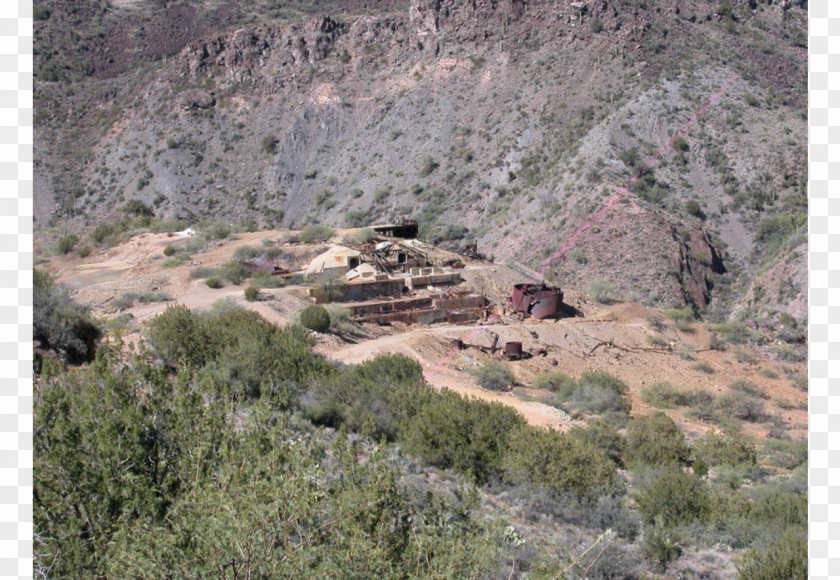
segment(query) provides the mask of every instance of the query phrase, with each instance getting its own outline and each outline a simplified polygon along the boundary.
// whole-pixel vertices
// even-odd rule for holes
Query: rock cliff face
[[[270,3],[217,2],[212,9],[194,2],[133,2],[129,8],[71,7],[53,0],[51,18],[36,25],[36,225],[82,228],[95,219],[120,219],[122,207],[132,199],[147,205],[159,219],[219,220],[242,227],[298,227],[314,221],[341,227],[414,217],[429,241],[457,246],[472,241],[501,260],[521,261],[584,288],[594,278],[610,278],[618,296],[635,296],[654,305],[690,304],[703,311],[721,295],[713,285],[757,273],[753,235],[765,219],[802,213],[805,177],[805,12],[798,3],[734,2],[725,12],[712,0],[653,2],[620,1],[422,0],[389,3],[319,2],[317,12],[291,14]],[[616,189],[626,186],[643,163],[657,156],[651,170],[608,215],[591,222]],[[705,222],[685,211],[688,200],[700,205]],[[157,30],[169,31],[163,48],[151,48]],[[71,16],[79,38],[61,36]],[[684,126],[681,142],[656,154]],[[554,254],[573,239],[575,256]],[[727,87],[712,105],[708,101],[722,85]]]
[[[687,240],[678,232],[676,228],[672,228],[672,236],[677,245],[678,253],[675,257],[673,267],[677,279],[684,293],[685,302],[699,311],[704,311],[711,301],[714,287],[713,278],[717,275],[722,275],[726,273],[723,256],[713,243],[708,233],[702,229],[696,229],[690,232]]]

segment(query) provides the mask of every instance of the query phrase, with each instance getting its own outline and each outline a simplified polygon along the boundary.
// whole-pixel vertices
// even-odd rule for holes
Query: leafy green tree
[[[684,435],[675,424],[671,418],[660,411],[645,417],[635,417],[628,423],[626,438],[626,458],[629,463],[638,463],[656,466],[675,466],[686,459],[689,451]]]

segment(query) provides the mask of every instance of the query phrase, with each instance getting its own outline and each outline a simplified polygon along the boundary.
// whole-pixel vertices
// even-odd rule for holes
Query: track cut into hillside
[[[802,438],[807,433],[807,393],[787,377],[806,372],[805,363],[776,360],[766,347],[726,344],[723,351],[710,349],[711,333],[704,323],[677,324],[657,311],[626,300],[600,305],[574,289],[564,288],[565,300],[584,316],[554,320],[519,320],[505,315],[468,324],[358,324],[353,333],[317,335],[317,350],[331,359],[352,365],[381,354],[402,353],[420,362],[429,385],[488,401],[496,401],[516,409],[532,425],[564,430],[577,422],[586,422],[587,416],[572,417],[552,403],[551,393],[530,388],[531,381],[543,371],[561,371],[576,379],[586,371],[606,371],[628,384],[632,415],[643,415],[658,410],[642,401],[642,391],[654,383],[666,383],[685,390],[704,391],[715,397],[728,393],[730,384],[745,380],[760,387],[765,419],[740,422],[744,432],[761,438],[780,425],[791,438]],[[296,283],[260,290],[261,300],[250,302],[244,299],[245,283],[213,289],[192,274],[197,267],[214,268],[231,261],[236,250],[245,246],[278,247],[286,258],[302,264],[328,245],[288,243],[289,231],[276,230],[237,234],[235,239],[212,241],[181,263],[166,262],[164,248],[190,242],[185,234],[141,234],[116,247],[83,258],[57,257],[38,265],[71,288],[76,300],[90,307],[95,315],[109,320],[121,317],[130,341],[142,336],[144,324],[174,302],[203,311],[222,299],[255,311],[275,324],[289,323],[311,302],[306,286]],[[491,303],[500,304],[515,283],[524,281],[520,270],[500,263],[472,262],[463,271],[461,287],[487,296]],[[481,389],[473,373],[484,364],[501,359],[501,351],[488,352],[494,337],[497,345],[521,341],[524,352],[533,354],[521,360],[503,361],[517,379],[515,387],[505,392]],[[662,409],[687,432],[696,434],[721,430],[720,424],[697,419],[688,407]],[[164,292],[170,300],[134,304],[121,310],[113,302],[127,293]],[[459,350],[452,345],[454,340],[481,347]]]

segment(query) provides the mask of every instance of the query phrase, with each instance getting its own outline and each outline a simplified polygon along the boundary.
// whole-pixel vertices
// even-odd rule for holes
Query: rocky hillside
[[[108,241],[90,237],[91,227],[132,214],[150,214],[160,221],[219,221],[245,229],[321,223],[344,227],[414,217],[426,239],[458,246],[472,240],[497,259],[521,262],[564,285],[587,289],[591,283],[616,298],[630,298],[657,307],[689,305],[713,321],[739,314],[754,324],[801,329],[806,315],[806,9],[804,1],[642,1],[412,0],[408,2],[271,2],[260,0],[103,0],[87,3],[44,0],[35,5],[36,62],[35,211],[41,252],[51,251],[53,241],[74,231],[88,246]]]

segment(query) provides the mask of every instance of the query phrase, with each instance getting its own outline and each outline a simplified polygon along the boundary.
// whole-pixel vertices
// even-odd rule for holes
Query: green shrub
[[[757,385],[747,380],[737,380],[729,385],[729,389],[737,393],[742,393],[754,397],[765,399],[769,399],[769,395]]]
[[[163,256],[170,257],[177,253],[177,249],[170,245],[168,245],[164,248],[163,252]]]
[[[722,338],[725,341],[732,344],[744,344],[755,339],[755,333],[747,327],[743,322],[735,321],[719,324],[716,328],[717,332]]]
[[[589,447],[599,449],[605,453],[607,457],[620,467],[624,465],[622,457],[624,448],[624,440],[613,425],[601,419],[588,422],[586,426],[573,425],[568,432],[569,437],[579,440]]]
[[[675,308],[671,309],[667,309],[663,312],[665,316],[675,321],[688,322],[693,322],[695,319],[695,315],[691,308],[686,307],[686,308],[677,309]]]
[[[135,303],[139,295],[135,293],[125,293],[118,297],[114,297],[111,301],[111,305],[119,310],[124,310],[132,307]]]
[[[229,386],[234,393],[250,397],[258,396],[264,386],[274,387],[280,384],[299,384],[315,376],[329,376],[334,372],[331,366],[310,350],[313,342],[306,331],[299,326],[279,327],[268,322],[255,312],[243,309],[222,308],[218,313],[197,314],[182,306],[172,306],[149,323],[147,331],[148,340],[156,353],[163,358],[200,369],[210,367],[216,379]]]
[[[33,341],[35,346],[71,364],[79,364],[92,360],[102,334],[100,327],[89,315],[88,309],[73,302],[66,287],[58,283],[47,273],[34,268],[33,273]],[[40,358],[40,354],[35,356],[37,365]]]
[[[249,278],[251,275],[251,271],[244,265],[236,261],[230,261],[223,264],[217,269],[213,271],[213,273],[235,285],[239,284],[245,279]]]
[[[742,394],[735,394],[729,393],[723,395],[717,399],[716,406],[723,418],[731,417],[752,422],[757,422],[762,420],[766,417],[763,401],[755,397]]]
[[[754,448],[750,445],[741,436],[713,433],[708,433],[693,443],[693,452],[696,458],[704,460],[709,466],[730,465],[734,466],[744,463],[753,466],[756,462],[756,454]]]
[[[531,388],[538,389],[544,389],[558,393],[557,397],[563,401],[567,400],[578,386],[577,381],[560,371],[545,371],[536,376],[531,384]]]
[[[602,31],[604,27],[603,22],[597,17],[592,17],[589,22],[590,31],[596,34]]]
[[[389,187],[379,188],[375,189],[373,199],[373,204],[378,204],[384,202],[390,195],[391,191]]]
[[[49,19],[51,12],[49,8],[41,4],[34,4],[33,7],[33,19],[37,21],[43,21]]]
[[[715,369],[708,364],[704,362],[699,362],[691,366],[691,368],[707,374],[715,374]]]
[[[317,305],[309,305],[300,314],[300,322],[303,327],[316,332],[323,333],[328,331],[330,327],[330,317],[328,312],[323,306]]]
[[[676,466],[688,456],[688,448],[684,435],[670,417],[661,412],[657,412],[647,417],[634,417],[628,424],[626,437],[627,447],[627,462],[632,463],[640,463],[655,466]]]
[[[685,404],[684,399],[684,393],[667,382],[656,382],[641,389],[641,398],[645,403],[658,408],[671,408]]]
[[[432,156],[427,154],[423,156],[418,174],[422,177],[425,177],[432,173],[439,165]]]
[[[584,251],[580,248],[573,248],[569,253],[569,257],[573,259],[577,264],[581,265],[585,265],[587,262],[587,257]]]
[[[795,346],[788,344],[782,344],[778,345],[774,345],[771,350],[777,359],[787,362],[804,362],[808,360],[806,347]]]
[[[569,406],[578,412],[603,414],[608,411],[628,412],[630,408],[630,401],[626,396],[628,389],[626,384],[615,376],[603,371],[583,372],[577,386],[568,399]]]
[[[450,468],[467,475],[479,483],[484,483],[501,472],[502,462],[512,430],[525,424],[524,419],[512,409],[499,403],[489,403],[473,399],[466,399],[444,388],[439,395],[422,407],[410,421],[402,437],[406,450],[416,455],[433,466],[446,469]]]
[[[707,217],[703,211],[699,203],[695,200],[689,200],[685,205],[686,212],[690,215],[699,219],[703,220]]]
[[[473,374],[481,387],[490,390],[506,390],[514,384],[515,380],[513,375],[506,365],[495,361],[491,361],[475,370]]]
[[[275,135],[267,135],[262,138],[261,144],[261,152],[272,155],[276,154],[279,140]]]
[[[303,178],[309,180],[315,179],[316,178],[318,174],[318,170],[313,168],[307,168],[303,173]]]
[[[782,537],[774,542],[765,549],[756,548],[748,551],[743,557],[737,567],[738,571],[738,580],[805,580],[808,575],[808,547],[804,534],[798,530],[787,530]]]
[[[528,426],[524,426],[510,433],[508,447],[502,463],[503,476],[509,483],[520,484],[527,483],[545,488],[555,493],[569,493],[579,496],[596,497],[612,485],[615,475],[615,465],[600,449],[588,445],[578,437],[573,437],[551,430],[538,429]]]
[[[398,354],[377,357],[336,375],[316,380],[306,393],[302,403],[305,412],[315,423],[336,427],[345,426],[356,432],[362,431],[367,426],[373,429],[372,435],[377,438],[384,436],[389,440],[395,440],[421,408],[438,395],[424,382],[420,365],[411,358]]]
[[[165,292],[155,291],[147,291],[137,296],[137,300],[142,303],[164,302],[173,300],[172,296]]]
[[[644,521],[649,524],[658,523],[665,528],[707,518],[710,511],[711,505],[710,495],[703,481],[696,476],[687,474],[678,469],[670,469],[655,479],[643,489],[635,495],[636,504]]]
[[[299,236],[299,240],[306,243],[321,242],[327,241],[335,235],[335,231],[328,227],[321,225],[309,225]]]
[[[233,260],[240,261],[250,260],[259,257],[264,254],[271,258],[276,258],[282,254],[282,250],[272,245],[260,247],[247,245],[239,247],[234,251]]]
[[[251,281],[251,285],[258,288],[279,288],[284,286],[285,282],[283,278],[279,276],[275,276],[259,270],[254,276]]]
[[[203,366],[211,357],[214,352],[214,340],[207,332],[198,315],[182,305],[167,306],[165,311],[150,322],[147,328],[147,340],[158,355],[170,361],[183,362],[199,367]]]
[[[364,226],[370,222],[370,218],[367,210],[353,210],[346,212],[344,217],[345,225],[350,228],[356,228]]]
[[[808,499],[806,494],[798,494],[781,491],[777,491],[762,498],[752,505],[749,512],[750,519],[760,522],[765,525],[772,524],[782,529],[794,526],[801,526],[806,524],[808,520]]]
[[[668,564],[678,559],[682,553],[681,538],[674,528],[657,526],[649,530],[645,536],[643,546],[644,552],[646,557],[653,561],[657,568],[661,571],[665,571]]]
[[[220,289],[223,285],[222,281],[216,277],[211,277],[206,280],[205,283],[209,288],[214,289]]]
[[[56,245],[56,249],[59,254],[65,255],[71,252],[75,247],[79,240],[78,236],[74,234],[69,234],[59,239]]]
[[[99,223],[93,231],[91,235],[93,241],[97,244],[102,244],[105,239],[115,233],[115,229],[113,225],[109,223]]]
[[[614,291],[614,284],[605,278],[599,278],[592,281],[589,286],[589,295],[597,302],[603,304],[609,304],[612,300],[612,294]]]
[[[136,199],[132,199],[123,206],[123,212],[132,216],[144,216],[151,217],[155,214],[150,207],[140,200]],[[140,183],[138,182],[138,188]]]
[[[231,235],[232,231],[231,226],[226,223],[218,222],[201,223],[198,227],[199,231],[209,240],[218,239],[226,239]]]
[[[329,303],[323,306],[328,312],[330,319],[330,330],[336,334],[352,332],[354,328],[350,321],[351,310],[339,303]]]
[[[259,289],[253,286],[250,286],[244,290],[244,296],[245,300],[252,302],[258,300],[260,297],[260,293]]]

